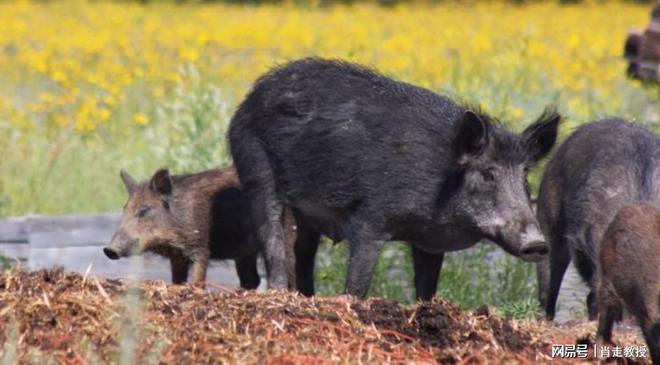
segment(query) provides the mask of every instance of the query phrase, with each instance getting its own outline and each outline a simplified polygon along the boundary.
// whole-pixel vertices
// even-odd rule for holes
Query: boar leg
[[[295,245],[295,266],[296,286],[298,291],[305,296],[312,296],[315,294],[314,281],[314,274],[315,258],[320,238],[320,233],[315,230],[299,226],[297,232],[298,236]]]
[[[172,282],[175,284],[182,284],[186,282],[188,277],[188,273],[190,264],[190,261],[184,258],[180,257],[170,257],[171,267],[171,272]]]
[[[547,297],[549,289],[550,273],[550,266],[549,257],[546,257],[540,261],[536,265],[537,274],[538,290],[538,294],[537,292],[538,299],[542,308],[545,308],[547,301]]]
[[[255,253],[250,255],[243,257],[235,259],[235,266],[237,274],[238,274],[241,288],[252,290],[257,288],[260,283],[260,279],[257,268],[257,254]]]
[[[616,319],[621,316],[621,309],[614,306],[608,306],[601,309],[601,313],[599,317],[599,321],[597,333],[597,337],[603,341],[607,342],[611,342],[613,325]]]
[[[355,235],[348,239],[349,247],[349,256],[348,269],[345,290],[347,294],[363,298],[367,295],[373,274],[381,251],[386,241],[369,239],[363,236]]]
[[[575,265],[580,275],[587,283],[590,289],[586,299],[589,320],[595,320],[598,316],[598,304],[596,298],[598,277],[597,277],[596,270],[592,261],[587,255],[587,254],[580,250],[575,250]]]
[[[638,297],[640,302],[637,307],[640,313],[636,313],[640,323],[642,330],[653,364],[660,364],[660,290],[660,286],[656,285],[651,285],[647,288],[648,292],[639,293]],[[630,303],[627,307],[631,307]]]
[[[201,256],[194,258],[192,264],[192,269],[193,283],[204,283],[206,278],[206,274],[208,266],[209,260],[209,255],[201,255]]]
[[[550,259],[550,280],[546,297],[546,307],[545,305],[546,316],[548,320],[552,320],[554,317],[556,309],[556,304],[562,280],[569,263],[570,263],[570,253],[564,241],[559,244],[553,244],[551,248]]]
[[[590,289],[589,293],[587,294],[586,301],[587,308],[588,314],[588,319],[592,321],[597,319],[598,317],[598,306],[595,291],[594,289]],[[616,320],[621,320],[622,318],[622,312],[620,316],[621,317],[617,317]]]
[[[650,323],[643,327],[643,331],[644,337],[648,346],[651,358],[653,364],[660,364],[660,319],[654,323]]]
[[[296,267],[295,248],[297,233],[297,228],[296,219],[294,216],[292,208],[286,207],[283,211],[281,224],[282,224],[284,236],[285,246],[286,272],[287,280],[287,286],[288,290],[293,291],[297,289],[296,278]]]
[[[254,223],[258,229],[258,235],[263,253],[267,274],[268,289],[288,289],[286,253],[286,245],[284,231],[282,224],[283,207],[277,199],[273,186],[268,185],[260,191],[255,189],[250,191],[251,197],[250,202],[252,215]]]
[[[431,254],[420,250],[414,246],[412,248],[412,254],[414,266],[414,279],[417,299],[425,301],[431,300],[437,289],[438,282],[444,256],[444,254]]]
[[[616,292],[609,281],[604,280],[598,293],[598,298],[597,302],[600,307],[600,313],[597,334],[597,339],[600,341],[611,342],[613,325],[616,319],[621,317],[622,313],[622,304],[620,301]]]

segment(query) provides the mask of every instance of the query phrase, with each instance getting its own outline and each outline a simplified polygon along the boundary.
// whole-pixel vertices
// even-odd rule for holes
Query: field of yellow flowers
[[[375,66],[386,74],[482,105],[485,109],[519,127],[541,111],[546,103],[556,103],[569,118],[569,127],[603,115],[618,115],[657,123],[658,92],[625,78],[625,63],[621,57],[623,40],[630,27],[647,25],[650,7],[620,2],[588,2],[573,6],[545,2],[520,5],[506,2],[416,3],[385,7],[370,3],[324,7],[284,5],[243,6],[220,4],[196,4],[64,1],[46,2],[0,2],[0,216],[33,213],[55,213],[119,209],[124,196],[116,172],[124,166],[140,177],[159,166],[168,165],[178,172],[228,163],[223,133],[232,111],[258,75],[276,63],[308,55],[343,58]]]

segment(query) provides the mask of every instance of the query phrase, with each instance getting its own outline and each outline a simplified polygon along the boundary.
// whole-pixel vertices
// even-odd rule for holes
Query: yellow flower
[[[199,58],[200,54],[197,50],[193,48],[188,46],[185,46],[179,50],[179,54],[182,59],[188,61],[194,62],[195,61]]]
[[[571,34],[568,40],[568,47],[571,49],[577,49],[580,44],[580,39],[579,35],[575,34]]]
[[[73,127],[90,134],[113,115],[129,115],[116,121],[129,128],[150,123],[148,114],[126,111],[138,99],[141,110],[153,110],[168,101],[174,86],[192,92],[191,79],[201,80],[204,86],[220,87],[228,103],[238,103],[254,79],[277,63],[307,56],[318,56],[347,59],[374,67],[393,77],[438,91],[447,90],[469,102],[502,112],[516,121],[537,110],[539,98],[558,96],[556,102],[566,109],[570,120],[585,120],[595,115],[640,114],[639,105],[657,100],[657,95],[625,76],[626,63],[621,56],[621,48],[629,28],[648,24],[649,7],[621,1],[600,2],[589,0],[573,6],[565,6],[555,2],[531,2],[521,6],[510,2],[408,2],[392,7],[383,7],[371,2],[304,9],[291,4],[239,7],[223,4],[171,4],[158,2],[146,7],[120,2],[0,2],[0,48],[7,57],[0,57],[0,73],[3,77],[0,98],[9,98],[10,107],[0,106],[0,122],[9,115],[9,125],[22,124],[20,120],[38,121],[49,120],[54,130]],[[193,63],[195,76],[184,72]],[[29,89],[14,96],[12,90],[24,90]],[[37,19],[40,27],[29,26]],[[653,105],[644,108],[655,110]]]
[[[143,113],[135,113],[133,116],[133,120],[136,124],[145,125],[149,123],[149,119],[147,115]]]
[[[165,94],[165,89],[162,87],[157,87],[152,90],[152,94],[155,98],[159,98],[164,96]]]
[[[523,117],[525,113],[523,108],[517,107],[512,107],[510,111],[513,118],[518,119],[522,118]]]
[[[56,81],[61,82],[65,82],[67,79],[67,75],[61,70],[54,70],[51,74],[51,78]]]
[[[98,109],[97,110],[96,115],[100,121],[104,121],[108,120],[111,114],[109,110],[105,108],[100,108]]]
[[[65,127],[69,125],[69,119],[63,115],[56,115],[53,120],[57,125],[61,127]]]

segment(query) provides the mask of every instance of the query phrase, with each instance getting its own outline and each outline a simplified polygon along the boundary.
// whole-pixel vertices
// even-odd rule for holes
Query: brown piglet
[[[627,205],[618,212],[606,232],[602,242],[600,267],[601,273],[598,295],[599,313],[599,320],[597,337],[599,341],[611,342],[614,320],[621,317],[624,308],[636,317],[644,335],[653,363],[660,364],[660,210],[648,204]]]
[[[172,280],[175,284],[187,282],[190,267],[192,267],[192,282],[203,283],[206,279],[206,273],[210,259],[233,259],[242,289],[253,289],[258,287],[260,279],[257,269],[257,257],[262,251],[255,236],[258,227],[253,226],[248,207],[249,203],[247,193],[242,189],[234,167],[215,169],[192,174],[171,175],[167,169],[159,169],[149,180],[138,182],[122,169],[120,174],[129,196],[124,208],[121,223],[110,244],[102,250],[112,260],[146,252],[156,253],[170,259]],[[282,218],[288,245],[287,258],[291,259],[296,226],[291,211],[285,211]]]

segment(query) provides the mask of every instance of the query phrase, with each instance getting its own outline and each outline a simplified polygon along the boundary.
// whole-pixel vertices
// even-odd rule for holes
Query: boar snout
[[[116,249],[110,246],[108,246],[103,248],[103,251],[108,258],[112,260],[116,260],[120,258],[120,254],[118,253]]]
[[[132,254],[136,244],[136,240],[132,239],[126,235],[125,231],[119,230],[113,237],[109,245],[103,248],[103,252],[108,258],[112,260],[116,260],[122,257],[126,257]]]
[[[540,231],[537,227],[532,225],[527,227],[527,228],[521,237],[520,256],[523,260],[530,262],[540,262],[549,252],[549,247]]]

